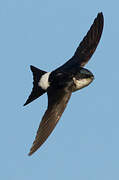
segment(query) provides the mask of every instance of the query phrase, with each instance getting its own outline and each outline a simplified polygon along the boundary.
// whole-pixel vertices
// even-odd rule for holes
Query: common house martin
[[[74,54],[73,57],[64,64],[51,72],[47,72],[39,69],[31,65],[30,67],[33,74],[33,88],[31,93],[24,105],[24,106],[30,103],[42,95],[47,92],[48,98],[48,106],[46,111],[41,121],[34,141],[29,153],[29,155],[31,155],[44,143],[55,127],[65,109],[70,98],[73,92],[74,92],[89,85],[93,80],[94,79],[94,75],[87,69],[83,68],[87,62],[88,62],[91,57],[96,49],[101,37],[103,29],[104,20],[102,12],[100,14],[99,12],[88,32],[79,45]]]

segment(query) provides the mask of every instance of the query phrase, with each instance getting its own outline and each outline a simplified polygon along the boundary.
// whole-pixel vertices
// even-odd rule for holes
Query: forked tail
[[[33,81],[34,79],[33,84],[33,88],[31,93],[24,105],[24,106],[30,103],[34,100],[36,99],[46,92],[46,91],[42,89],[42,88],[38,86],[38,82],[40,81],[41,76],[45,74],[46,73],[48,72],[46,72],[41,70],[31,65],[30,67],[33,74]]]

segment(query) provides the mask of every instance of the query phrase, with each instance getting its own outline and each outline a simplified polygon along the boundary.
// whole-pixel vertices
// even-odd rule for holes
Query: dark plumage
[[[31,93],[26,102],[24,105],[28,104],[46,92],[47,92],[48,98],[48,107],[43,117],[37,132],[37,134],[30,151],[29,155],[33,154],[45,141],[51,133],[59,120],[71,96],[72,92],[76,91],[87,86],[93,81],[94,77],[92,73],[88,70],[82,67],[89,61],[89,60],[93,54],[100,40],[103,28],[104,21],[102,12],[101,14],[100,12],[95,19],[90,29],[82,41],[79,45],[75,53],[72,58],[63,65],[58,68],[50,73],[48,73],[32,66],[31,67],[31,71],[32,69],[34,79],[32,92]]]

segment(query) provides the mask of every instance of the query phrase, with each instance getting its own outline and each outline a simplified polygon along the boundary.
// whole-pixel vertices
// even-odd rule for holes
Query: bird
[[[94,80],[94,76],[92,72],[85,68],[84,67],[88,61],[89,61],[96,49],[101,37],[103,29],[104,23],[104,17],[102,12],[99,12],[93,22],[90,28],[85,36],[79,45],[74,54],[68,61],[56,69],[51,72],[44,71],[31,65],[30,67],[33,74],[33,87],[30,95],[24,105],[25,106],[33,101],[38,98],[45,93],[47,93],[48,99],[48,105],[46,110],[43,116],[36,134],[36,136],[29,153],[29,156],[36,152],[46,140],[52,132],[59,120],[63,113],[72,94],[74,92],[83,88],[87,86]]]

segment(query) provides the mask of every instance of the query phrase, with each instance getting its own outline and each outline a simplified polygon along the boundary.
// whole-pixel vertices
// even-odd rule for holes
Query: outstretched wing
[[[99,13],[93,23],[90,29],[87,34],[82,41],[76,51],[73,58],[77,61],[79,60],[80,66],[82,66],[83,67],[89,60],[95,51],[100,40],[102,33],[104,21],[103,14],[101,13]]]
[[[93,23],[88,32],[79,45],[73,57],[63,65],[56,70],[58,70],[62,69],[63,70],[71,69],[71,67],[73,67],[77,65],[83,67],[89,60],[95,51],[100,40],[102,34],[104,22],[103,14],[101,13],[99,13],[95,19]]]
[[[32,155],[45,141],[51,133],[55,127],[61,116],[64,111],[69,100],[71,95],[71,92],[66,92],[65,89],[60,90],[56,89],[50,88],[48,92],[48,107],[43,117],[39,127],[37,133],[36,137],[30,150],[29,156],[30,155]]]

